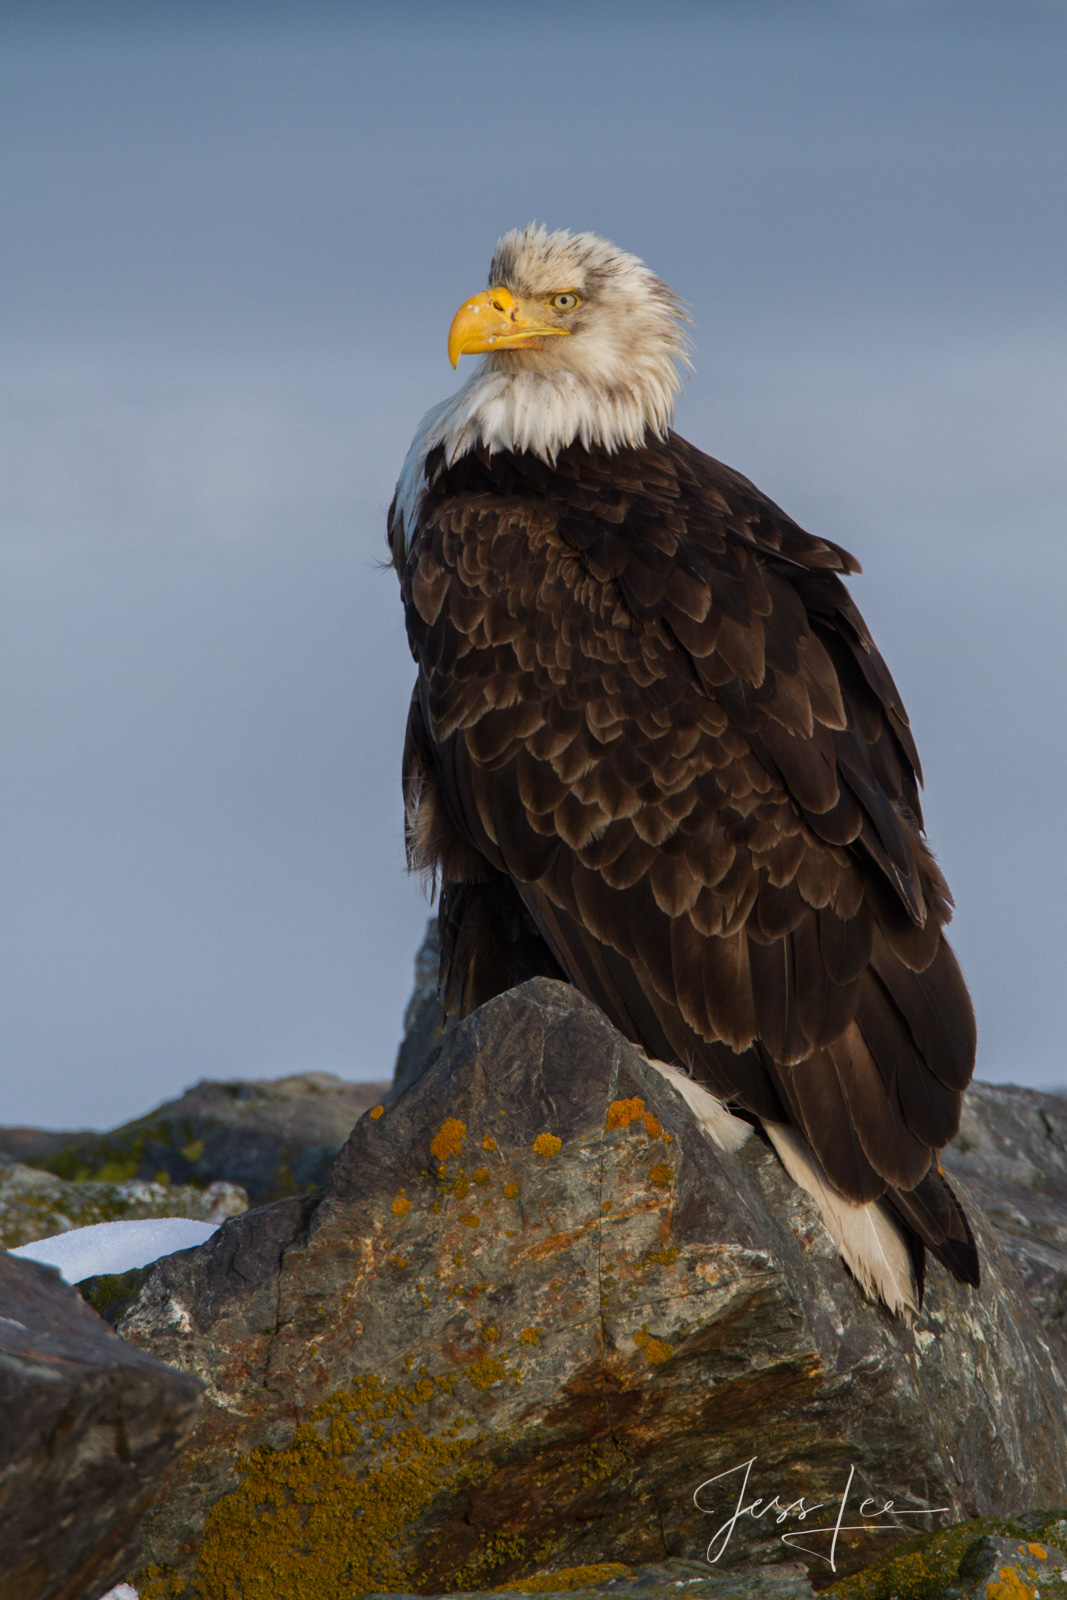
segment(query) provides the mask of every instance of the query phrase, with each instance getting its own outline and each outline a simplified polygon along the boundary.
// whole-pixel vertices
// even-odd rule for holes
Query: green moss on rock
[[[992,1537],[1045,1540],[1056,1545],[1067,1531],[1067,1514],[1061,1509],[1009,1519],[991,1518],[973,1519],[911,1539],[863,1570],[839,1580],[821,1593],[829,1600],[941,1600],[944,1590],[954,1585],[960,1562],[969,1547],[981,1538]]]

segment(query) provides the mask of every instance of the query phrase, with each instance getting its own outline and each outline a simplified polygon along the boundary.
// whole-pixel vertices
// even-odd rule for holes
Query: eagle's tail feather
[[[754,1131],[751,1123],[731,1114],[723,1102],[696,1082],[678,1067],[649,1056],[649,1063],[669,1081],[685,1101],[714,1144],[723,1151],[734,1152],[742,1146]]]
[[[850,1272],[869,1299],[881,1298],[891,1311],[906,1317],[919,1310],[922,1294],[920,1275],[903,1228],[887,1212],[882,1201],[855,1203],[844,1198],[829,1183],[817,1158],[797,1131],[787,1125],[767,1122],[762,1125],[790,1177],[815,1200],[823,1221]]]
[[[891,1189],[886,1193],[886,1202],[901,1220],[960,1282],[975,1287],[981,1282],[978,1250],[966,1215],[958,1199],[938,1167],[933,1164],[920,1183],[910,1190]]]

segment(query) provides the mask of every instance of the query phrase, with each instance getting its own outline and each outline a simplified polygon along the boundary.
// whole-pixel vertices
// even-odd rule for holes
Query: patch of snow
[[[148,1219],[112,1221],[75,1229],[14,1248],[11,1254],[56,1267],[67,1283],[75,1284],[86,1278],[100,1274],[116,1274],[147,1265],[164,1256],[203,1243],[217,1231],[218,1224],[182,1218],[152,1218]],[[129,1598],[114,1591],[123,1600]]]
[[[122,1583],[108,1592],[100,1600],[139,1600],[138,1592],[130,1584]]]

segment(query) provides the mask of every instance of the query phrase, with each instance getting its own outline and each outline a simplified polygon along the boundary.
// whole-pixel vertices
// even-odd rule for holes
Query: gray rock
[[[961,1600],[1034,1600],[1035,1595],[1044,1600],[1067,1600],[1067,1557],[1053,1546],[1032,1540],[985,1536],[970,1546],[960,1561],[955,1589]]]
[[[249,1200],[242,1187],[226,1182],[215,1182],[206,1189],[133,1180],[121,1183],[64,1180],[49,1172],[0,1158],[0,1247],[8,1249],[77,1228],[115,1220],[174,1216],[217,1222],[247,1210]]]
[[[939,1521],[1064,1503],[1067,1480],[1066,1390],[1042,1327],[978,1208],[971,1209],[985,1262],[982,1291],[967,1290],[932,1263],[923,1313],[909,1327],[866,1301],[846,1273],[811,1203],[757,1138],[730,1156],[712,1146],[674,1090],[572,987],[540,978],[491,1002],[450,1032],[429,1071],[385,1113],[361,1118],[333,1170],[328,1195],[284,1202],[228,1221],[211,1241],[152,1267],[119,1325],[127,1339],[206,1381],[205,1414],[149,1520],[148,1546],[168,1593],[271,1600],[300,1583],[325,1600],[374,1591],[485,1589],[533,1573],[613,1560],[632,1566],[699,1557],[728,1524],[747,1461],[754,1461],[746,1496],[835,1508],[848,1488],[850,1516],[865,1497],[895,1501],[886,1532],[841,1536],[837,1571],[859,1568],[934,1517]],[[764,1509],[741,1517],[720,1552],[719,1569],[805,1560],[825,1582],[832,1520],[777,1523]]]
[[[960,1178],[982,1207],[1028,1291],[1044,1325],[1067,1364],[1067,1096],[1008,1085],[998,1086],[975,1082],[966,1096],[960,1134],[943,1158],[946,1169]]]
[[[413,990],[405,1010],[403,1022],[404,1034],[398,1051],[389,1099],[395,1100],[416,1082],[425,1070],[441,1044],[446,1023],[445,1014],[438,997],[438,985],[440,953],[437,918],[435,914],[428,921],[422,942],[416,954]]]
[[[961,1178],[985,1212],[1030,1294],[1039,1315],[1067,1367],[1067,1094],[975,1082],[966,1096],[959,1138],[944,1154],[945,1169]],[[436,917],[432,917],[416,957],[414,988],[405,1013],[404,1030],[390,1097],[394,1099],[407,1090],[428,1067],[443,1038],[445,1018],[437,997],[439,951]]]
[[[594,1596],[641,1600],[679,1600],[679,1589],[694,1600],[815,1600],[815,1592],[803,1567],[798,1564],[758,1565],[746,1568],[722,1571],[703,1563],[669,1559],[637,1570],[620,1569],[619,1574],[598,1576],[596,1567],[554,1574],[562,1586],[553,1588],[550,1574],[536,1589],[523,1589],[521,1584],[508,1585],[505,1592],[514,1600],[536,1595],[539,1600],[552,1600],[577,1593],[586,1600]],[[450,1596],[450,1600],[484,1600],[484,1591],[461,1591]],[[361,1600],[387,1600],[385,1595],[366,1595]],[[400,1597],[394,1594],[388,1600],[416,1600],[415,1596]]]
[[[274,1080],[201,1081],[157,1110],[107,1133],[90,1135],[32,1163],[67,1179],[115,1181],[164,1179],[174,1184],[204,1186],[222,1180],[241,1186],[255,1205],[324,1184],[331,1164],[361,1113],[382,1100],[390,1085],[384,1082],[354,1083],[327,1073],[305,1073]]]
[[[140,1556],[139,1521],[158,1490],[164,1473],[190,1434],[199,1404],[200,1384],[185,1374],[172,1370],[120,1340],[50,1268],[0,1254],[0,1592],[11,1600],[95,1600],[128,1575]]]
[[[0,1156],[19,1162],[25,1162],[35,1158],[48,1157],[74,1142],[82,1139],[94,1137],[94,1130],[61,1131],[19,1126],[0,1127]]]

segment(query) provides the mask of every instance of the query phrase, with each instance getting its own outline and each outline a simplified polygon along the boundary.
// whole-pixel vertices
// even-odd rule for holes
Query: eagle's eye
[[[577,307],[580,303],[580,296],[570,291],[557,294],[551,297],[550,304],[553,309],[561,311],[568,311]]]

